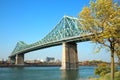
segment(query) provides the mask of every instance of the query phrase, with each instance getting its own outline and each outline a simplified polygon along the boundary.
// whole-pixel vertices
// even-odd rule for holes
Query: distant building
[[[89,61],[84,61],[83,60],[82,65],[89,65]]]
[[[55,58],[53,57],[46,57],[46,62],[55,62]]]
[[[58,59],[57,58],[56,63],[60,63],[62,62]]]
[[[42,60],[41,58],[40,62],[44,62],[43,58]]]

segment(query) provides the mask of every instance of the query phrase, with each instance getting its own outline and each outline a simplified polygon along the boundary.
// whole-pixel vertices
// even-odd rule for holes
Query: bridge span
[[[62,64],[61,69],[78,69],[78,62],[77,47],[76,43],[79,42],[88,41],[90,36],[91,36],[93,35],[88,33],[88,32],[81,30],[80,26],[81,27],[83,27],[79,24],[79,20],[76,18],[67,16],[63,16],[63,17],[51,31],[52,32],[50,32],[42,39],[36,42],[31,44],[27,44],[22,41],[17,42],[15,49],[13,50],[9,57],[11,61],[12,62],[13,62],[17,65],[25,64],[24,63],[24,54],[32,51],[39,50],[45,48],[51,47],[53,46],[62,45]]]

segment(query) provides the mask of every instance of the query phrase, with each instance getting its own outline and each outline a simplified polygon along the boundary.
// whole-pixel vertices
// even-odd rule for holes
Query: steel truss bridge
[[[79,20],[76,18],[68,16],[63,16],[63,17],[49,33],[42,39],[34,43],[30,44],[28,44],[22,41],[17,42],[15,49],[13,50],[9,57],[12,59],[13,57],[15,60],[16,55],[25,54],[25,53],[41,49],[54,46],[61,45],[64,43],[73,43],[85,41],[90,39],[88,38],[90,34],[87,32],[80,29],[81,25],[79,24]]]

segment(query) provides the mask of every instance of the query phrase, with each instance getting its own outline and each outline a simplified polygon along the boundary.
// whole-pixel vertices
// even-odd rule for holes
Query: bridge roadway
[[[18,43],[13,51],[10,55],[9,57],[11,62],[11,63],[15,63],[16,65],[20,65],[24,64],[24,54],[29,52],[41,49],[50,47],[60,45],[62,45],[62,64],[61,69],[78,69],[78,62],[77,47],[76,43],[78,42],[89,41],[89,38],[94,35],[87,32],[81,30],[79,27],[81,27],[77,18],[66,16],[64,16],[61,21],[57,24],[53,30],[39,42],[33,43],[33,45],[32,46],[28,45],[23,42],[18,42]],[[82,32],[83,34],[83,35],[81,34]],[[47,40],[49,41],[46,41]]]
[[[68,38],[66,38],[62,40],[52,42],[48,42],[44,44],[40,45],[33,47],[35,46],[28,48],[26,48],[21,51],[19,51],[15,54],[12,54],[8,57],[15,57],[17,53],[18,54],[25,54],[29,52],[38,50],[50,47],[55,46],[62,45],[63,42],[69,43],[73,43],[76,42],[74,43],[79,42],[89,41],[89,37],[93,35],[89,34],[89,35],[83,36],[79,36]]]

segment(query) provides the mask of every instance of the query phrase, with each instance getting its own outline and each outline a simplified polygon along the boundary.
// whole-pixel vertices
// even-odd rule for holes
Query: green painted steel
[[[19,41],[16,46],[12,53],[11,52],[11,56],[12,56],[21,52],[21,51],[24,52],[26,50],[30,51],[28,50],[32,48],[33,48],[33,49],[38,46],[44,46],[44,44],[48,44],[63,40],[67,39],[65,38],[70,38],[80,36],[81,33],[87,34],[87,32],[85,32],[78,27],[82,27],[81,26],[79,23],[78,19],[73,17],[65,16],[63,16],[63,17],[54,28],[54,29],[50,32],[42,39],[32,44],[27,44],[22,41]]]

